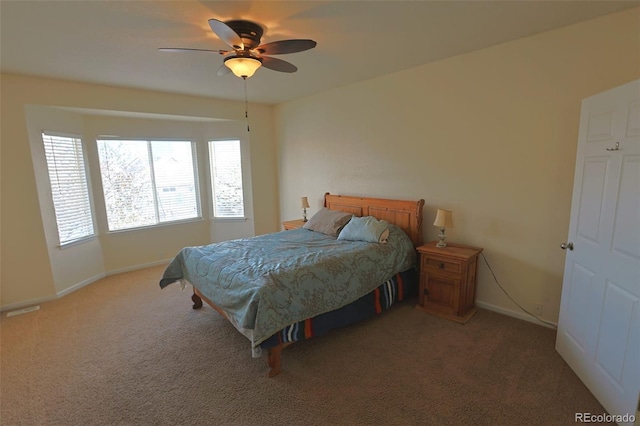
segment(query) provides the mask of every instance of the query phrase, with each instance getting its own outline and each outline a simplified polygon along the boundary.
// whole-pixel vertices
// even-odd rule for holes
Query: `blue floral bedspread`
[[[187,280],[218,307],[222,308],[235,326],[251,330],[252,347],[256,348],[263,341],[286,326],[311,317],[340,308],[370,292],[397,273],[415,266],[416,256],[411,240],[400,228],[391,224],[388,244],[382,244],[339,240],[321,233],[303,229],[291,230],[203,246],[183,248],[167,267],[160,282],[161,289],[178,280]]]

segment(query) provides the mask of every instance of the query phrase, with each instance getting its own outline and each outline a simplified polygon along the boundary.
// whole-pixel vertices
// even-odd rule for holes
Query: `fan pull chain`
[[[245,105],[245,116],[247,124],[247,132],[250,132],[249,120],[248,113],[248,106],[247,87],[247,77],[243,75],[244,85]]]

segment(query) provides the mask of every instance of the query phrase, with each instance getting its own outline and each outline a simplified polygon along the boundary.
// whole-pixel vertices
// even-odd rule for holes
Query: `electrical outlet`
[[[534,312],[537,316],[541,316],[543,312],[543,304],[535,304],[534,307]]]

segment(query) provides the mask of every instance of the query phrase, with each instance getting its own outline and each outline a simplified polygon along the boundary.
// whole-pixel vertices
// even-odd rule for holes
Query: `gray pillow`
[[[308,220],[303,226],[303,228],[336,237],[340,231],[351,218],[352,214],[340,211],[327,209],[323,207]]]

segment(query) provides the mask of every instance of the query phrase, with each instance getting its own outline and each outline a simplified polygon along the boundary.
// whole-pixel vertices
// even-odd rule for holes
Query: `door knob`
[[[574,248],[574,246],[572,242],[567,242],[569,243],[563,243],[559,246],[564,250],[567,249],[567,248],[572,251]]]

